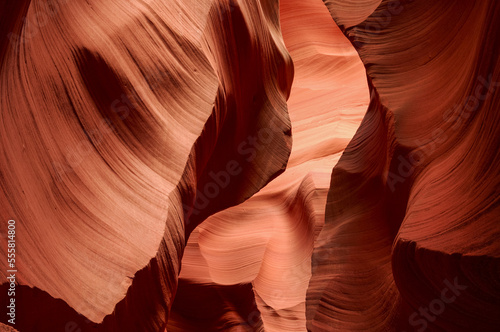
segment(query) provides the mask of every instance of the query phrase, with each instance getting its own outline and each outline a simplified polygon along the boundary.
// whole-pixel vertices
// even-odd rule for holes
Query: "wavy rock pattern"
[[[361,126],[333,172],[326,211],[325,225],[318,239],[313,258],[319,264],[313,274],[308,293],[308,327],[313,330],[398,330],[494,331],[499,325],[500,300],[498,290],[499,271],[498,218],[500,214],[498,188],[499,170],[494,166],[498,160],[498,104],[499,100],[498,31],[500,8],[495,1],[476,2],[384,1],[366,20],[358,24],[346,12],[350,5],[327,3],[333,17],[357,48],[371,82],[372,101]]]
[[[208,285],[213,288],[230,287],[240,284],[253,285],[257,310],[245,313],[232,323],[251,330],[280,331],[306,331],[305,298],[311,272],[311,256],[315,239],[324,222],[324,209],[331,171],[359,124],[368,104],[367,85],[363,67],[358,55],[331,19],[326,8],[319,0],[305,2],[293,0],[280,1],[280,16],[283,38],[294,62],[295,74],[288,107],[292,124],[294,141],[287,170],[246,202],[210,217],[194,230],[189,239],[182,262],[180,280],[185,281],[182,287],[188,291]],[[169,321],[168,330],[175,330],[181,326],[186,330],[196,330],[200,320],[208,315],[206,307],[190,308],[189,312],[174,303],[173,316]],[[206,324],[215,331],[220,327],[220,322],[214,321]],[[189,319],[192,325],[185,325]]]
[[[17,324],[11,328],[2,314],[0,330],[44,331],[496,331],[500,325],[499,167],[500,158],[499,71],[500,4],[496,1],[364,0],[178,0],[156,1],[32,0],[0,3],[0,153],[0,219],[16,219]],[[0,277],[6,278],[6,224],[2,222]],[[8,283],[0,284],[0,306],[6,308]]]
[[[169,15],[165,8],[148,8],[135,4],[122,8],[116,3],[96,4],[82,2],[60,3],[54,8],[46,7],[41,1],[30,2],[25,23],[16,30],[12,30],[2,66],[2,183],[3,193],[2,206],[10,209],[1,215],[5,219],[15,215],[17,223],[20,283],[46,290],[54,297],[63,299],[78,311],[96,321],[111,313],[116,302],[123,297],[130,284],[130,277],[155,255],[162,235],[168,208],[167,199],[181,177],[190,149],[211,111],[217,87],[217,80],[207,58],[185,34],[164,23]],[[149,56],[163,52],[166,57]],[[52,19],[41,20],[48,15],[53,15]],[[183,79],[187,84],[178,84]]]
[[[11,38],[2,51],[2,155],[2,219],[17,216],[19,283],[40,288],[53,298],[59,298],[97,324],[85,323],[81,328],[95,327],[101,330],[159,331],[166,322],[175,291],[186,234],[208,214],[248,198],[285,167],[291,144],[290,129],[285,100],[289,93],[293,73],[290,59],[279,36],[276,3],[224,2],[196,4],[189,13],[183,10],[186,3],[172,1],[168,3],[91,3],[87,2],[57,3],[50,9],[40,2],[30,2],[25,23],[14,22],[7,27]],[[192,207],[194,188],[201,187],[206,196],[213,194],[204,185],[212,172],[217,173],[222,163],[233,176],[227,190],[232,196],[219,205],[213,204],[196,219]],[[255,151],[255,163],[242,162],[249,156],[238,152],[234,142],[256,133],[273,122],[273,130],[267,138],[271,148]],[[62,328],[73,315],[22,320],[21,330]],[[36,289],[23,289],[23,298],[32,304],[52,303],[49,297],[35,297]],[[37,21],[47,13],[56,18],[43,24]],[[226,158],[227,151],[232,149],[235,159]],[[178,15],[178,20],[167,19]]]

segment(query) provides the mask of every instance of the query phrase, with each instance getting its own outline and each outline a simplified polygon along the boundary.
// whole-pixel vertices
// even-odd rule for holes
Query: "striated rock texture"
[[[497,331],[500,325],[500,171],[499,59],[500,5],[496,0],[473,1],[455,0],[174,0],[118,1],[72,0],[0,2],[0,253],[0,308],[8,306],[7,220],[16,220],[16,325],[2,312],[0,320],[1,331],[254,331]]]
[[[326,3],[332,16],[357,49],[366,68],[370,83],[371,103],[361,126],[333,171],[326,209],[325,225],[318,238],[313,256],[313,274],[308,288],[307,303],[308,328],[317,331],[346,330],[493,331],[498,329],[500,308],[499,186],[499,124],[498,107],[500,100],[499,36],[500,8],[497,1],[383,1],[365,21],[357,22],[347,12],[352,4]]]
[[[368,104],[369,98],[365,72],[358,55],[330,17],[327,9],[320,0],[306,2],[289,0],[280,2],[280,18],[283,37],[294,63],[295,73],[288,108],[293,129],[293,146],[286,171],[246,202],[211,216],[191,233],[183,258],[179,292],[198,292],[202,289],[222,290],[239,285],[247,287],[247,292],[253,292],[256,309],[234,312],[242,299],[232,299],[220,291],[221,301],[230,314],[218,318],[216,307],[186,305],[183,298],[176,297],[167,329],[172,331],[199,330],[200,321],[205,322],[204,329],[214,331],[228,328],[259,331],[306,331],[306,294],[311,272],[311,256],[315,240],[324,222],[324,211],[331,170],[358,127]]]
[[[285,168],[291,147],[290,126],[286,105],[293,75],[292,64],[279,33],[277,2],[223,1],[198,3],[176,2],[92,2],[82,1],[46,3],[33,1],[19,10],[18,18],[1,26],[9,42],[2,44],[1,90],[2,192],[2,220],[16,219],[17,244],[18,324],[20,330],[98,329],[105,331],[158,331],[165,326],[175,291],[186,235],[209,214],[238,203],[249,197]],[[236,143],[257,135],[260,129],[269,127],[273,129],[267,136],[269,148],[252,151],[251,158]],[[228,186],[214,187],[208,177],[223,171],[232,174]],[[212,197],[215,190],[219,198],[207,208],[197,205],[198,196]],[[53,309],[46,315],[34,315],[32,311],[40,307]],[[6,260],[2,260],[2,280],[6,278]],[[2,238],[2,254],[8,247]]]

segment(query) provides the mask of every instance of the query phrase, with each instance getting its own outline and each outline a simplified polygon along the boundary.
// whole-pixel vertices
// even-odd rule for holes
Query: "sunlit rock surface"
[[[0,125],[1,307],[8,306],[7,220],[16,220],[16,325],[2,312],[0,330],[40,331],[496,331],[500,325],[499,126],[500,81],[499,64],[500,5],[497,1],[333,0],[178,0],[156,1],[32,0],[0,3]]]
[[[285,168],[291,148],[290,124],[286,103],[293,77],[292,63],[279,33],[278,3],[194,2],[86,2],[56,3],[50,12],[44,3],[36,1],[18,11],[26,10],[27,21],[40,19],[39,11],[52,17],[38,27],[14,21],[4,27],[10,38],[2,50],[1,88],[2,192],[2,219],[17,221],[18,283],[37,289],[22,288],[17,302],[32,309],[41,305],[58,307],[60,301],[92,321],[100,330],[159,330],[165,326],[175,291],[186,235],[208,215],[240,202],[249,197]],[[216,189],[203,187],[209,175],[231,160],[241,164],[232,167],[240,171],[217,202],[204,209],[194,205],[197,185],[207,197]],[[254,160],[245,160],[235,143],[272,125],[269,149],[255,151]],[[36,316],[18,318],[22,330],[63,328],[67,321],[75,318],[55,310],[48,317]],[[48,294],[37,297],[38,289]]]
[[[318,238],[312,262],[317,262],[308,290],[307,315],[309,329],[321,331],[340,330],[400,330],[491,331],[498,329],[500,308],[499,277],[499,167],[499,125],[498,108],[500,97],[498,45],[500,8],[497,2],[425,1],[385,1],[362,23],[355,22],[347,11],[352,3],[327,2],[330,13],[353,43],[365,65],[370,83],[371,103],[361,126],[333,171],[326,209],[325,225]]]
[[[294,62],[295,74],[288,107],[292,124],[293,146],[287,170],[258,193],[244,203],[219,213],[207,219],[190,235],[183,259],[180,280],[187,280],[180,289],[195,289],[196,284],[216,287],[241,284],[253,286],[257,311],[248,311],[235,318],[224,320],[226,324],[238,324],[254,330],[260,330],[262,323],[264,331],[306,331],[305,299],[311,273],[311,256],[315,240],[324,222],[324,210],[331,171],[359,125],[368,105],[369,98],[365,72],[357,53],[332,20],[326,7],[319,1],[289,1],[280,2],[281,27],[285,43]],[[177,305],[177,298],[173,308],[174,315],[169,322],[168,330],[179,330],[191,318],[191,329],[195,330],[198,323],[193,317],[206,317],[209,308]],[[239,301],[232,302],[226,296],[225,301],[235,306]],[[209,322],[221,326],[221,320]],[[211,329],[217,330],[217,325],[209,325]]]

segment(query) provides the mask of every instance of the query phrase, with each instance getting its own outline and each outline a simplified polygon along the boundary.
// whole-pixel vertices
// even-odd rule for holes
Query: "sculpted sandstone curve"
[[[496,331],[500,325],[499,168],[499,60],[500,6],[497,1],[429,0],[142,0],[138,1],[24,0],[15,2],[0,1],[0,278],[0,308],[16,303],[9,316],[2,310],[0,324],[1,331],[334,331]],[[15,238],[15,264],[8,262]]]
[[[18,237],[18,299],[21,330],[78,328],[108,331],[140,330],[157,331],[165,326],[176,287],[183,249],[191,227],[219,209],[235,204],[249,197],[285,167],[291,144],[289,121],[285,101],[288,96],[293,73],[291,61],[280,37],[276,3],[268,1],[262,3],[226,1],[193,3],[190,12],[185,11],[186,2],[128,2],[126,8],[117,3],[59,2],[51,9],[34,0],[28,5],[26,22],[20,17],[8,27],[10,39],[2,51],[2,135],[2,219],[16,216]],[[229,198],[192,217],[197,185],[203,189],[211,172],[232,161],[226,154],[231,148],[239,165],[230,167],[241,170],[231,183]],[[258,134],[272,122],[271,149],[255,151],[255,163],[244,163],[245,155],[231,142]],[[40,13],[54,15],[46,24],[31,25],[25,23],[42,19]],[[47,316],[32,314],[36,307],[53,308]]]
[[[402,330],[426,330],[467,331],[478,329],[491,332],[498,326],[499,298],[498,294],[499,232],[498,178],[498,133],[499,71],[497,39],[500,9],[495,1],[476,2],[384,1],[364,22],[351,26],[345,26],[343,31],[357,49],[366,68],[372,96],[372,102],[360,128],[333,172],[326,212],[325,226],[318,238],[320,246],[312,256],[322,261],[311,279],[308,297],[308,327],[317,330],[341,329]],[[328,5],[331,15],[339,24],[345,20],[345,7]],[[337,273],[331,267],[332,259],[338,263]],[[346,202],[351,195],[358,198],[355,203]]]

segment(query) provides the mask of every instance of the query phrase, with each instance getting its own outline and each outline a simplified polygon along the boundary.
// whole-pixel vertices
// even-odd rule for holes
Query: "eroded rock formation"
[[[308,296],[308,327],[314,330],[444,330],[448,331],[495,330],[499,325],[500,300],[499,295],[499,227],[498,182],[499,134],[498,126],[499,84],[498,40],[500,7],[495,1],[475,2],[382,1],[379,7],[363,22],[357,23],[347,11],[350,3],[327,3],[332,16],[357,48],[370,80],[371,103],[361,126],[333,171],[326,211],[325,226],[319,236],[313,258],[319,264],[311,279]]]
[[[186,235],[209,214],[238,203],[249,197],[285,168],[291,146],[290,125],[285,103],[293,77],[292,63],[278,32],[277,3],[224,2],[196,3],[187,11],[188,2],[173,2],[131,3],[126,5],[115,3],[59,3],[51,11],[41,3],[31,2],[25,21],[36,21],[46,12],[54,16],[44,24],[34,26],[13,23],[8,27],[10,39],[5,48],[2,69],[2,217],[7,220],[15,216],[17,224],[19,284],[41,289],[55,299],[59,299],[95,323],[100,330],[159,330],[165,325],[175,291]],[[238,152],[237,142],[269,126],[269,148],[255,151],[252,159]],[[21,330],[54,328],[68,319],[54,311],[50,316],[19,320]],[[229,188],[206,187],[207,178],[221,166],[232,176]],[[221,191],[206,209],[196,206],[196,195],[212,196],[213,190]],[[35,290],[23,289],[25,306],[37,306]]]
[[[0,328],[11,325],[19,331],[466,331],[495,331],[500,326],[499,169],[499,60],[500,6],[496,1],[332,0],[206,0],[131,1],[33,0],[1,4],[0,41],[0,157],[1,307],[8,304],[7,220],[16,220],[16,325],[2,314]]]

